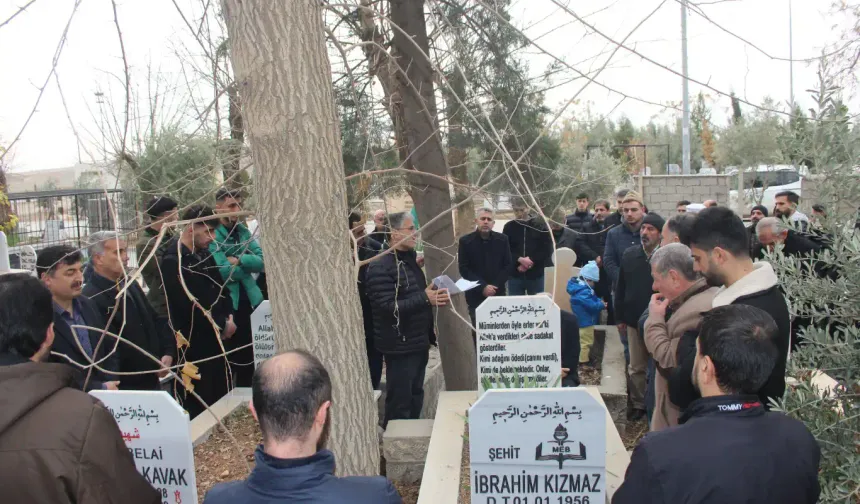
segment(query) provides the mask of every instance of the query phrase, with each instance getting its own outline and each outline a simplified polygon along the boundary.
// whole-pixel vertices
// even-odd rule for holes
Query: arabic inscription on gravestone
[[[487,391],[469,410],[470,480],[472,504],[601,504],[605,503],[606,427],[606,410],[587,390],[580,388],[548,389],[496,389]]]
[[[265,300],[255,309],[251,316],[255,368],[262,362],[274,356],[277,352],[273,326],[271,306],[269,300]]]
[[[163,391],[114,391],[96,390],[89,392],[104,404],[116,420],[126,446],[132,454],[137,469],[160,494],[161,502],[165,504],[197,504],[197,489],[189,416],[169,394]]]
[[[558,385],[561,377],[561,356],[560,317],[558,306],[547,295],[524,296],[489,297],[476,309],[477,347],[477,361],[479,393],[483,393],[487,381],[491,388],[512,388],[521,386],[525,380],[543,387]],[[498,383],[507,380],[508,386]],[[511,383],[517,380],[521,383]]]

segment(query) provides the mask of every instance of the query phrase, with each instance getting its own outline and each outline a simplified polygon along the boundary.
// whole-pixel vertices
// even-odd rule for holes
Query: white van
[[[802,197],[801,190],[803,175],[806,171],[805,167],[798,168],[791,165],[760,165],[755,168],[749,168],[744,171],[744,215],[748,215],[752,207],[759,204],[764,205],[770,212],[774,207],[776,194],[785,191],[792,191]],[[729,194],[730,208],[735,208],[738,196],[738,190],[731,190]],[[725,172],[729,174],[737,174],[737,169],[730,169]]]

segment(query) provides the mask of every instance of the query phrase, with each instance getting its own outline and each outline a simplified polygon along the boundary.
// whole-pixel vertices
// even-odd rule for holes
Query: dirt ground
[[[194,448],[198,494],[198,498],[201,503],[206,492],[218,483],[246,478],[254,464],[254,450],[263,441],[257,424],[247,408],[242,408],[223,421],[225,425],[236,439],[239,445],[241,456],[237,453],[237,449],[227,434],[218,427],[207,441]],[[238,462],[243,459],[247,464]]]
[[[633,449],[649,430],[647,419],[645,418],[635,422],[628,421],[624,435],[621,436],[625,447],[628,451]]]

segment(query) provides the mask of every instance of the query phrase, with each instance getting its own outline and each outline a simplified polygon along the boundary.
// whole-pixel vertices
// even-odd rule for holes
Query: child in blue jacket
[[[594,293],[594,286],[599,280],[599,269],[595,261],[590,261],[581,269],[579,278],[571,278],[567,285],[567,291],[571,298],[571,306],[580,326],[580,340],[581,346],[580,363],[590,362],[590,350],[594,342],[594,325],[598,324],[601,311],[605,308],[605,303]]]

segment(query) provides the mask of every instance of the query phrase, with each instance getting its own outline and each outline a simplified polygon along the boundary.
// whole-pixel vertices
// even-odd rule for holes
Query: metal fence
[[[134,194],[120,190],[87,189],[71,189],[21,193],[12,193],[8,195],[12,211],[18,218],[18,224],[7,236],[11,266],[18,267],[22,247],[30,245],[38,252],[45,247],[60,244],[69,244],[85,250],[88,235],[98,231],[117,231],[126,236],[129,249],[129,266],[137,266],[137,257],[135,251],[136,231],[141,227]]]

